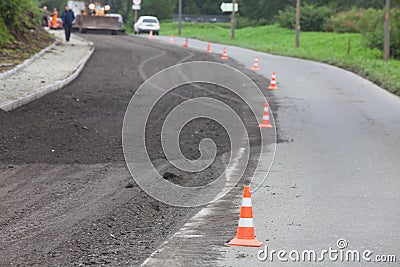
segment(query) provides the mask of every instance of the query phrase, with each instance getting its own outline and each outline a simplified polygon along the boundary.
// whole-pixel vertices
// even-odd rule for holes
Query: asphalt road
[[[10,112],[0,112],[0,214],[0,266],[48,266],[91,265],[136,266],[140,264],[170,236],[174,235],[201,208],[178,208],[161,203],[147,195],[132,179],[125,163],[121,140],[124,115],[130,99],[142,83],[153,74],[175,64],[190,61],[220,61],[219,57],[150,41],[139,37],[99,35],[83,35],[94,43],[97,49],[79,77],[65,88]],[[226,130],[218,124],[203,118],[189,123],[180,134],[181,152],[191,160],[199,157],[199,141],[205,138],[213,139],[218,149],[216,160],[201,175],[180,171],[166,164],[160,140],[160,129],[165,118],[172,109],[184,100],[199,97],[211,97],[224,102],[234,109],[244,122],[251,140],[249,145],[256,150],[261,140],[256,119],[237,96],[217,85],[200,83],[195,85],[183,85],[175,89],[173,94],[165,96],[150,115],[146,131],[146,143],[149,155],[155,166],[164,177],[174,183],[192,186],[207,184],[220,174],[226,156],[231,148]],[[224,228],[212,235],[221,239],[211,238],[196,242],[209,252],[198,259],[192,264],[212,263],[218,260],[218,248],[234,234],[237,217],[234,201],[240,195],[241,187],[237,188],[219,205],[222,210],[220,221]],[[262,86],[266,80],[230,60],[229,64],[247,72],[254,81]],[[246,173],[250,177],[253,167],[250,163]],[[229,230],[225,231],[225,225],[230,225]],[[211,250],[209,244],[215,245]]]
[[[123,117],[130,98],[144,80],[158,71],[180,62],[196,60],[219,61],[220,53],[209,55],[175,45],[167,45],[168,38],[158,37],[151,41],[140,37],[86,35],[96,46],[96,52],[78,79],[62,90],[8,113],[1,113],[0,145],[1,177],[0,185],[1,199],[0,265],[70,265],[89,264],[128,265],[165,266],[281,266],[278,260],[262,262],[257,259],[257,249],[230,248],[223,245],[235,235],[243,182],[223,199],[203,208],[174,208],[152,199],[133,182],[125,165],[121,145],[121,133]],[[258,53],[261,75],[269,78],[272,71],[277,71],[279,91],[266,92],[276,119],[279,142],[273,167],[265,183],[252,196],[257,238],[275,250],[321,250],[335,247],[339,238],[346,239],[350,250],[371,250],[374,254],[398,254],[400,222],[399,165],[396,156],[400,155],[400,99],[348,72],[322,64]],[[217,86],[203,85],[178,88],[174,97],[164,99],[155,113],[146,142],[152,159],[156,162],[165,161],[159,141],[159,128],[167,113],[184,99],[200,96],[210,96],[223,100],[233,107],[247,124],[254,150],[260,143],[257,122],[240,100]],[[225,130],[207,120],[201,121],[184,130],[182,152],[193,160],[199,156],[198,141],[205,137],[212,138],[219,147],[216,161],[203,176],[194,176],[171,169],[160,168],[161,173],[170,172],[166,177],[177,183],[207,183],[219,172],[229,147]],[[240,66],[252,67],[255,52],[244,49],[228,47],[228,56],[237,60],[227,62],[245,72],[264,90],[268,80]],[[188,45],[205,51],[206,43],[190,40]],[[334,263],[326,259],[316,265],[344,265],[346,262]],[[222,52],[222,46],[212,45],[213,52]],[[252,162],[246,175],[251,175]],[[176,38],[179,45],[183,40]]]
[[[268,245],[269,251],[282,249],[288,252],[292,250],[315,250],[318,256],[322,250],[332,248],[340,251],[357,250],[361,253],[370,249],[372,262],[379,255],[397,255],[397,263],[400,259],[398,251],[400,243],[400,166],[397,161],[400,154],[400,98],[349,72],[325,64],[260,53],[245,49],[227,46],[228,56],[251,69],[255,55],[259,56],[260,74],[267,78],[271,77],[272,71],[276,71],[279,90],[273,92],[274,116],[275,114],[279,139],[274,164],[265,184],[252,195],[256,235],[258,239]],[[271,256],[264,262],[257,258],[258,249],[236,248],[228,248],[221,246],[219,265],[226,266],[279,266],[283,263],[275,257],[271,263]],[[148,260],[149,265],[156,265],[159,260],[172,259],[181,253],[187,255],[176,246],[166,244]],[[188,46],[205,52],[207,43],[190,39]],[[330,260],[327,255],[324,260],[315,265],[337,265],[339,260]],[[212,44],[211,49],[216,55],[221,56],[223,45]],[[346,239],[348,246],[344,249],[339,249],[336,242],[340,239]],[[180,46],[183,42],[183,38],[175,38],[176,45]],[[361,265],[375,264],[361,258]],[[302,264],[311,265],[310,261],[301,263],[290,261],[294,265]],[[169,37],[158,37],[157,40],[167,42]],[[170,243],[179,243],[178,238],[171,238]],[[340,264],[355,264],[344,261]]]

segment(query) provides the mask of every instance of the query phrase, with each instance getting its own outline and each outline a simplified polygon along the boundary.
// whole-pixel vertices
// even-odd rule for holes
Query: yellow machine
[[[79,32],[84,33],[90,30],[94,30],[109,31],[113,34],[117,34],[117,32],[125,31],[121,27],[117,17],[105,16],[111,9],[110,1],[68,1],[69,6],[73,9],[75,13],[77,18],[75,27],[78,28]]]
[[[89,14],[90,15],[99,16],[103,16],[109,11],[111,7],[109,3],[103,3],[99,1],[88,2],[87,6]]]

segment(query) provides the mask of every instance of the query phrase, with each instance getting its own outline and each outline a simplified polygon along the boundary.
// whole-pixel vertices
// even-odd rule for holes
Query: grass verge
[[[30,31],[25,32],[23,36],[20,40],[8,41],[3,44],[0,48],[0,72],[3,72],[13,68],[24,61],[48,46],[55,40],[54,36],[50,35],[42,29],[38,28],[38,29]]]
[[[366,48],[363,37],[359,34],[342,34],[322,32],[302,32],[300,36],[300,48],[296,49],[294,46],[294,31],[282,28],[276,25],[253,27],[237,29],[235,33],[236,37],[233,41],[230,37],[230,24],[200,24],[184,23],[182,29],[182,35],[188,37],[209,41],[233,45],[264,52],[313,60],[330,64],[352,71],[364,77],[382,87],[395,94],[400,95],[400,60],[391,59],[387,62],[382,60],[383,56],[382,52],[376,49],[372,49]],[[176,23],[166,22],[161,24],[161,33],[167,35],[172,34],[177,35],[178,32]],[[348,55],[348,43],[350,40],[350,52]]]

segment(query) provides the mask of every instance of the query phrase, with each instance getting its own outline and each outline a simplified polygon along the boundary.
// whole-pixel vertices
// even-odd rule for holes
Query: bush
[[[6,27],[4,22],[2,18],[0,18],[0,47],[4,45],[7,42],[12,41],[14,40],[13,36],[9,33],[7,27]]]
[[[134,22],[135,24],[134,16],[133,12],[129,12],[127,17],[124,23],[124,27],[127,33],[129,34],[134,32]]]
[[[364,9],[353,8],[351,10],[339,13],[332,16],[326,21],[325,28],[326,31],[331,31],[339,33],[358,33],[360,32],[359,23],[364,14]]]
[[[376,48],[383,51],[384,21],[384,17],[385,15],[383,10],[366,9],[358,24],[358,26],[366,41],[367,46],[372,48]],[[391,55],[397,58],[400,58],[400,9],[391,9],[391,18],[390,45]]]
[[[301,7],[300,25],[302,30],[307,31],[322,31],[326,22],[327,18],[329,18],[333,13],[333,9],[329,6],[316,6],[307,4]],[[294,6],[289,6],[283,10],[278,13],[276,20],[280,26],[286,28],[293,29],[295,28],[296,10]]]
[[[17,27],[24,23],[24,19],[27,13],[31,18],[32,16],[39,17],[39,12],[38,7],[36,6],[34,1],[30,0],[0,0],[0,17],[3,21],[7,28],[12,28]]]
[[[275,20],[280,26],[284,28],[293,29],[295,28],[296,18],[296,10],[294,7],[290,6],[282,10],[280,10]]]
[[[0,46],[4,45],[5,42],[9,41],[13,41],[16,39],[23,39],[26,32],[39,26],[40,17],[40,13],[38,8],[35,4],[36,2],[32,0],[0,0]]]

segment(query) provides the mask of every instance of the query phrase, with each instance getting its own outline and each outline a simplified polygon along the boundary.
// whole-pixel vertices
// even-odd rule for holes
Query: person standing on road
[[[49,15],[48,13],[47,6],[43,6],[42,11],[42,26],[46,27],[50,26],[48,24],[48,15]]]
[[[52,22],[52,26],[53,28],[57,28],[57,24],[58,12],[56,8],[54,8],[53,11]]]
[[[73,10],[70,10],[69,6],[67,5],[64,10],[61,17],[63,22],[63,25],[65,32],[66,41],[69,42],[72,28],[73,21],[75,20],[75,16]]]

